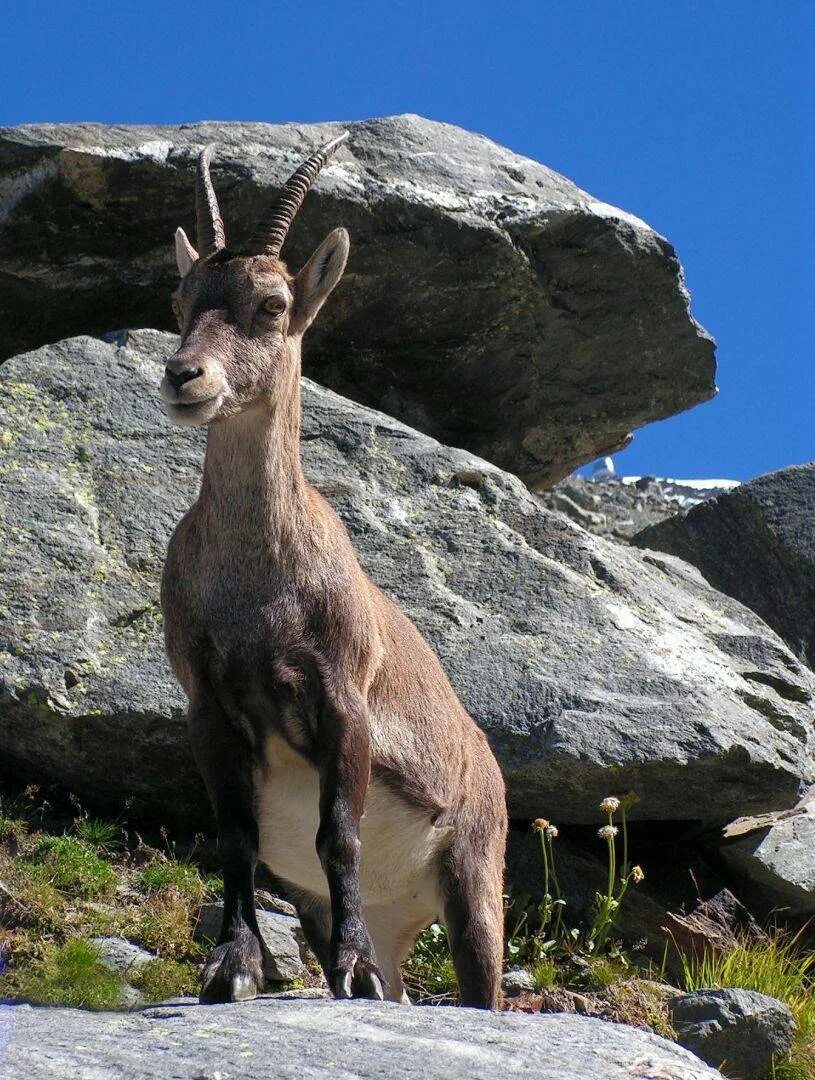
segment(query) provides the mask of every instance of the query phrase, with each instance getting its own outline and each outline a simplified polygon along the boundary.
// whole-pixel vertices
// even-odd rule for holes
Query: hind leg
[[[502,780],[496,764],[490,755],[482,764],[481,776],[485,786],[482,797],[466,808],[465,819],[457,823],[452,844],[441,871],[444,917],[452,956],[458,979],[462,1004],[481,1008],[496,1009],[502,1004],[500,986],[504,946],[503,879],[507,822]],[[494,783],[488,784],[491,772]]]
[[[500,879],[494,873],[486,874],[473,873],[459,867],[450,869],[445,876],[446,894],[444,905],[444,914],[449,943],[458,980],[462,1004],[487,1009],[500,1008],[500,986],[503,952],[503,908]]]

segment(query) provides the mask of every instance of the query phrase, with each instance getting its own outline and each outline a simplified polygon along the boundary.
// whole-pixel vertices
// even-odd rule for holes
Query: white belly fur
[[[407,908],[427,910],[428,920],[438,916],[442,904],[438,884],[440,856],[450,844],[452,828],[434,826],[429,813],[400,798],[384,785],[373,781],[368,791],[360,828],[361,846],[360,884],[364,907],[403,902]],[[260,858],[274,874],[321,897],[328,897],[327,883],[316,852],[315,840],[319,822],[319,780],[317,771],[279,736],[270,737],[267,747],[267,769],[256,772],[256,806],[260,837]]]

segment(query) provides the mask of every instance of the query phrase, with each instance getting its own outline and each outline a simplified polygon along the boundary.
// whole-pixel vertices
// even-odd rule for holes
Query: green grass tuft
[[[790,1058],[775,1062],[773,1080],[811,1080],[815,1073],[815,954],[801,947],[800,934],[795,937],[777,929],[765,940],[744,935],[734,947],[722,952],[707,950],[700,956],[682,956],[684,986],[688,990],[711,988],[739,988],[756,991],[785,1001],[791,1007],[796,1023],[796,1039]]]
[[[557,966],[554,960],[549,958],[544,958],[531,969],[531,973],[533,980],[535,989],[539,991],[551,988],[559,981],[560,974]]]
[[[167,860],[156,860],[143,868],[138,875],[138,884],[143,891],[149,894],[163,891],[172,887],[189,900],[199,903],[204,899],[207,888],[197,868],[190,863]]]
[[[0,843],[8,841],[12,841],[18,844],[22,843],[28,832],[28,827],[26,822],[20,819],[6,815],[0,808]]]
[[[587,971],[587,981],[590,986],[597,989],[604,989],[630,977],[631,972],[627,965],[606,957],[598,957],[590,962]]]
[[[103,859],[84,841],[72,836],[51,836],[43,835],[28,860],[28,871],[31,878],[50,885],[59,890],[88,899],[111,894],[115,887],[117,875],[110,863]]]
[[[74,938],[60,946],[50,945],[45,948],[43,955],[18,971],[12,969],[0,978],[0,993],[44,1005],[60,1005],[97,1010],[114,1009],[121,1001],[122,984],[117,976],[102,965],[96,948],[89,942],[80,938]]]
[[[165,958],[157,958],[144,965],[132,978],[133,985],[139,989],[149,1003],[156,1003],[170,998],[190,995],[197,993],[199,981],[198,968],[194,964],[180,962]]]
[[[101,854],[118,850],[122,845],[121,827],[115,822],[102,819],[84,817],[77,820],[74,827],[77,836],[89,846]]]
[[[157,953],[160,957],[178,960],[202,960],[204,956],[204,946],[194,940],[193,933],[197,906],[172,886],[161,891],[150,893],[123,928],[124,934],[148,949]]]

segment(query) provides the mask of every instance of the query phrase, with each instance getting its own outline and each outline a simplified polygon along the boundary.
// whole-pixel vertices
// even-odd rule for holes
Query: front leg
[[[219,704],[212,698],[191,706],[188,720],[193,753],[206,785],[215,814],[224,880],[224,911],[218,943],[204,969],[199,1001],[206,1004],[252,999],[261,993],[265,984],[265,972],[271,968],[268,953],[257,923],[254,898],[254,879],[258,853],[258,829],[253,807],[253,763],[247,743],[233,728]]]
[[[359,827],[370,777],[371,740],[367,709],[361,697],[352,691],[337,696],[322,709],[318,733],[320,785],[320,823],[316,840],[317,851],[327,880],[331,902],[332,928],[329,955],[329,981],[332,992],[339,998],[364,997],[380,1000],[384,997],[381,976],[363,913],[360,889],[360,846]]]

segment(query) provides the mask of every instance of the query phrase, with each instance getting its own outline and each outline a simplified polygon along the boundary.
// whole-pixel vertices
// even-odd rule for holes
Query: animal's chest
[[[438,861],[451,842],[451,829],[434,826],[430,812],[422,810],[396,794],[383,784],[374,780],[368,790],[360,828],[361,848],[360,884],[364,905],[371,906],[386,904],[398,898],[411,899],[426,908],[431,919],[439,912]],[[257,768],[255,777],[256,811],[260,834],[261,858],[274,874],[308,891],[324,897],[328,897],[328,886],[316,852],[315,842],[319,821],[319,777],[316,769],[277,735],[268,740],[265,766]]]
[[[187,637],[187,647],[194,649],[190,664],[206,681],[231,719],[249,733],[256,750],[270,730],[283,730],[300,749],[308,751],[316,731],[316,719],[324,696],[319,660],[308,633],[308,615],[295,596],[284,600],[272,585],[265,589],[228,588],[226,582],[218,582],[191,598],[190,622],[196,630]]]

